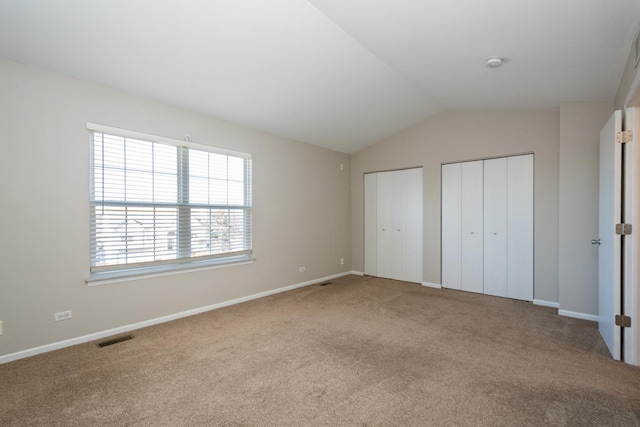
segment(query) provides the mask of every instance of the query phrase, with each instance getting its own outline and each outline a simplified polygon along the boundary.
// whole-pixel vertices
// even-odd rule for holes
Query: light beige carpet
[[[368,277],[347,276],[325,286],[316,285],[133,332],[135,339],[100,349],[92,342],[0,366],[0,426],[179,426],[186,425],[327,426],[354,425],[487,426],[554,425],[581,426],[640,426],[640,369],[610,360],[595,323],[557,316],[555,310],[518,301],[454,291],[424,288],[418,285]]]

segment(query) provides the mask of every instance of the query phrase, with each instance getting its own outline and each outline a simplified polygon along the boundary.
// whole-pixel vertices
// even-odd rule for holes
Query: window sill
[[[256,259],[251,256],[242,255],[240,256],[188,263],[172,264],[141,268],[137,268],[107,271],[93,273],[84,281],[89,286],[93,286],[124,282],[191,272],[205,270],[236,266],[253,263]]]

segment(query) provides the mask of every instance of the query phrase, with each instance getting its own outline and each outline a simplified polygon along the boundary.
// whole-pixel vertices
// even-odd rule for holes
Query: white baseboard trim
[[[558,310],[558,314],[562,316],[592,321],[598,322],[599,318],[597,315],[587,314],[564,310]]]
[[[365,275],[364,272],[354,271],[352,271],[349,273],[357,276],[363,276]]]
[[[559,308],[559,303],[555,302],[540,300],[534,299],[533,302],[534,306],[535,305],[550,307],[555,308]]]
[[[440,284],[433,283],[427,282],[422,282],[422,286],[427,287],[439,289],[442,289],[442,285]]]
[[[155,325],[202,313],[256,299],[327,281],[352,274],[354,272],[345,272],[341,273],[271,290],[227,301],[193,309],[136,323],[94,333],[33,348],[1,356],[0,357],[0,364],[6,363],[44,353],[100,339],[146,327]]]

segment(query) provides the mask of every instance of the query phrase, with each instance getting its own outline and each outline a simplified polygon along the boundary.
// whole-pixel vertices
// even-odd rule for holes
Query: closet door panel
[[[462,211],[461,220],[462,228],[461,251],[461,290],[482,293],[483,289],[483,161],[461,163],[461,207]]]
[[[377,276],[377,173],[364,174],[364,242],[365,246],[364,251],[364,273],[368,275]]]
[[[507,158],[498,158],[484,161],[484,294],[506,297],[507,293]]]
[[[422,283],[423,273],[423,263],[422,261],[423,251],[423,168],[406,169],[406,199],[407,203],[406,222],[406,280],[410,282]]]
[[[508,243],[508,280],[508,297],[529,301],[533,300],[533,275],[534,247],[533,243],[534,205],[534,168],[533,155],[508,157]]]
[[[461,289],[461,176],[461,163],[442,165],[442,200],[441,221],[442,257],[441,261],[442,267],[441,279],[443,287],[453,289]]]
[[[390,278],[400,280],[406,280],[406,171],[379,172],[377,179],[377,271],[379,277]]]

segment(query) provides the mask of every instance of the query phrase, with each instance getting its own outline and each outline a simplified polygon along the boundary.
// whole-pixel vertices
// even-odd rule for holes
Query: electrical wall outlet
[[[54,321],[60,321],[70,319],[72,318],[72,312],[71,310],[67,310],[69,311],[59,312],[54,314]]]
[[[299,268],[299,272],[305,272],[306,268],[303,266]]]
[[[0,319],[0,335],[4,334],[3,333],[3,323]]]
[[[340,260],[340,264],[343,265],[344,265],[344,258],[341,258]]]

